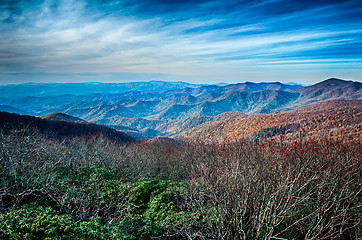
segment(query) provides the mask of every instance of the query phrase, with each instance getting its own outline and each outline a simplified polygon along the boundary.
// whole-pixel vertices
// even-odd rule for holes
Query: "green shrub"
[[[41,206],[37,206],[34,204],[29,205],[24,205],[21,209],[10,212],[6,214],[0,215],[0,239],[20,239],[33,240],[48,239],[46,240],[57,239],[65,240],[70,239],[74,240],[89,239],[99,240],[116,239],[150,239],[149,237],[156,234],[152,232],[153,228],[147,226],[147,224],[144,219],[136,216],[132,216],[124,219],[118,223],[109,223],[103,224],[100,220],[100,218],[93,217],[88,220],[90,221],[78,222],[74,221],[70,216],[57,214],[53,209],[49,207],[45,208]]]
[[[69,216],[56,214],[55,211],[50,208],[46,208],[34,205],[24,205],[21,209],[10,212],[6,214],[0,215],[0,232],[3,239],[27,239],[31,240],[40,239],[80,239],[84,236],[88,236],[92,235],[90,229],[84,229],[84,233]]]
[[[58,215],[54,209],[33,205],[26,205],[20,209],[1,216],[4,221],[2,228],[3,235],[14,239],[22,238],[29,239],[38,239],[51,238],[55,236],[60,236],[64,239],[72,238],[99,239],[150,239],[168,235],[177,235],[177,229],[183,228],[195,215],[191,212],[186,212],[178,209],[177,204],[186,190],[185,183],[156,178],[122,179],[115,171],[96,167],[81,167],[74,171],[65,166],[56,167],[49,173],[52,177],[52,193],[59,205],[53,207],[74,216]]]
[[[176,203],[178,199],[185,191],[185,187],[182,183],[178,183],[165,180],[161,180],[157,182],[157,183],[153,192],[150,193],[150,197],[148,202],[147,207],[143,215],[157,224],[163,227],[170,227],[190,216],[184,212],[177,209]]]

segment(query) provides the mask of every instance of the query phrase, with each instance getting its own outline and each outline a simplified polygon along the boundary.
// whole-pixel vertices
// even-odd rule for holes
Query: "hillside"
[[[0,112],[0,129],[5,133],[16,131],[24,131],[24,130],[35,133],[38,132],[48,138],[64,139],[66,137],[79,137],[77,136],[90,137],[100,135],[102,135],[110,140],[120,143],[134,142],[138,140],[137,139],[127,134],[120,132],[108,127],[92,123],[82,122],[69,122],[61,120],[56,120],[44,119],[26,115],[19,115],[14,113]]]
[[[42,119],[53,120],[65,121],[70,122],[85,122],[85,120],[62,113],[53,113],[51,114],[50,114],[43,116],[39,117]]]
[[[294,91],[300,94],[299,100],[294,103],[291,107],[296,108],[302,107],[327,100],[334,99],[344,99],[348,100],[357,99],[362,99],[362,83],[358,82],[348,81],[332,78],[327,80],[326,80],[311,86],[300,88]]]
[[[331,100],[304,108],[281,113],[265,114],[257,114],[244,119],[227,119],[219,121],[212,121],[202,124],[187,132],[182,133],[178,136],[189,138],[198,141],[214,141],[218,142],[235,140],[246,137],[256,140],[266,138],[274,138],[283,135],[284,140],[296,140],[301,138],[312,139],[316,139],[322,136],[341,138],[361,139],[362,129],[362,100]]]
[[[301,93],[301,97],[308,98],[315,98],[320,100],[324,100],[332,98],[336,99],[338,98],[357,99],[362,98],[362,83],[358,82],[349,81],[333,78],[330,79],[326,80],[311,86],[300,88],[294,91]]]

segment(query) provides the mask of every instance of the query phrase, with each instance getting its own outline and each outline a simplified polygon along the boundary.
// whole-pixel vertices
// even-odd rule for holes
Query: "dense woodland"
[[[196,141],[212,141],[219,142],[236,140],[242,138],[247,138],[258,141],[265,139],[277,138],[282,135],[284,141],[294,141],[297,139],[313,139],[326,137],[326,136],[344,141],[347,139],[355,141],[362,141],[362,100],[330,100],[307,107],[290,111],[274,114],[259,114],[240,119],[230,118],[223,119],[219,121],[209,121],[199,125],[191,130],[182,132],[178,135],[193,139]]]

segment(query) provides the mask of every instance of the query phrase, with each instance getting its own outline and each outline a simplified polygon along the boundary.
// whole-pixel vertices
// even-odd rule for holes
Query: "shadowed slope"
[[[102,135],[109,139],[119,143],[135,142],[137,139],[129,135],[122,132],[117,131],[111,128],[105,126],[92,123],[82,122],[82,123],[62,121],[58,120],[51,120],[39,118],[31,116],[14,114],[15,113],[0,112],[0,128],[6,132],[26,129],[32,132],[38,132],[48,137],[60,139],[67,137],[84,136],[86,137],[98,135]]]

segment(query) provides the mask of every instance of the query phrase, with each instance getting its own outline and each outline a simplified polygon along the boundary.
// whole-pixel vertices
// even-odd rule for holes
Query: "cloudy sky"
[[[69,82],[92,81],[117,82],[157,80],[209,83],[226,82],[230,83],[250,81],[258,82],[269,81],[312,83],[332,77],[362,81],[362,0],[343,1],[335,0],[209,0],[121,0],[117,1],[107,0],[90,1],[80,0],[0,0],[0,84],[31,82]]]

